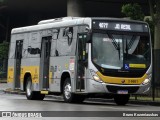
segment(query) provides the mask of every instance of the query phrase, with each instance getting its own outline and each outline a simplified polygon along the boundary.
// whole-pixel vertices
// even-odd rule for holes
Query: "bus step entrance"
[[[49,94],[49,91],[43,90],[39,92],[42,94]]]
[[[77,87],[76,91],[79,92],[84,92],[85,90],[84,81],[84,77],[82,77],[78,76],[78,79],[76,89]]]

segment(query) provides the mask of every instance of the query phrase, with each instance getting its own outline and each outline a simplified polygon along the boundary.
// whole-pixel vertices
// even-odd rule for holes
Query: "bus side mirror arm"
[[[87,53],[84,61],[83,60],[83,65],[86,67],[88,67],[88,62],[87,55],[88,55]]]
[[[85,66],[86,68],[88,65],[88,53],[85,52],[87,51],[82,51],[80,55],[78,57],[78,62]]]
[[[88,33],[86,39],[86,43],[91,43],[91,39],[92,37],[91,33]]]

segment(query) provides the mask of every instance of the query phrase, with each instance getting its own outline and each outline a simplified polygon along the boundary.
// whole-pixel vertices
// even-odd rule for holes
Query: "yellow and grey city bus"
[[[150,88],[152,72],[152,59],[150,30],[148,24],[144,22],[123,19],[109,18],[94,18],[67,17],[61,18],[40,21],[37,25],[12,29],[11,36],[8,66],[8,85],[13,89],[20,89],[26,92],[27,99],[32,100],[43,100],[46,94],[63,95],[64,101],[69,103],[74,102],[82,102],[87,97],[95,97],[99,96],[109,98],[113,98],[118,105],[125,105],[128,101],[131,94],[145,94]]]

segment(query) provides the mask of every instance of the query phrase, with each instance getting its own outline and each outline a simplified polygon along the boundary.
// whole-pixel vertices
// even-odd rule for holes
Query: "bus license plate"
[[[128,90],[119,90],[118,89],[117,94],[128,94]]]

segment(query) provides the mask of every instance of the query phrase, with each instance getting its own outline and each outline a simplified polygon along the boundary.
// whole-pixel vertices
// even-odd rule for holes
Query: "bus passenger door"
[[[16,90],[18,88],[19,90],[20,86],[20,78],[21,64],[22,52],[23,44],[23,40],[17,40],[16,43],[15,58],[15,69],[14,72],[15,70],[14,76],[15,86]]]
[[[50,36],[46,37],[44,37],[42,38],[41,53],[40,68],[40,76],[42,77],[40,77],[42,81],[41,84],[42,82],[42,88],[46,90],[49,88],[49,66],[50,56],[51,42],[52,37]]]
[[[86,34],[79,34],[78,37],[78,54],[77,58],[78,56],[77,67],[77,77],[76,86],[77,92],[83,92],[85,90],[85,86],[86,74],[85,75],[87,60],[87,56],[86,47],[86,43],[85,38],[86,40]]]

